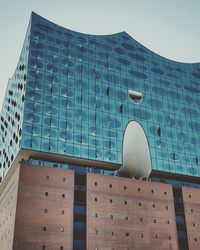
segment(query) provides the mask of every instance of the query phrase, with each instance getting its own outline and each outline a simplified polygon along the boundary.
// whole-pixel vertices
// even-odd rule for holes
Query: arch
[[[152,170],[152,168],[150,152],[148,141],[144,130],[140,124],[136,121],[130,121],[127,125],[126,129],[125,130],[123,144],[123,165],[118,171],[119,176],[142,179],[143,178],[148,178]]]

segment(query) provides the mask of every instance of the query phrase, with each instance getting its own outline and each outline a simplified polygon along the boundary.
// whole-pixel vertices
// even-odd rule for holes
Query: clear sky
[[[14,72],[18,61],[30,16],[32,11],[60,25],[73,30],[85,33],[94,34],[105,34],[116,33],[122,31],[126,31],[139,42],[148,48],[163,56],[177,61],[186,62],[200,62],[200,0],[0,0],[0,110],[2,105],[3,100],[8,80]]]

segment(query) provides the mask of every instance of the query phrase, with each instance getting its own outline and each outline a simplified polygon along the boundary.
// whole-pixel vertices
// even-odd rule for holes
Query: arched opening
[[[148,178],[152,170],[150,151],[149,146],[146,135],[143,128],[142,127],[139,123],[135,121],[130,121],[127,126],[124,134],[123,147],[123,165],[118,171],[119,176],[142,179],[143,178]]]

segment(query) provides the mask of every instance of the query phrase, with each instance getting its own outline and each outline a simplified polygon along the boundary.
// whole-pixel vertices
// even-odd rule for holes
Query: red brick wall
[[[186,225],[188,237],[189,250],[199,250],[200,248],[200,189],[196,189],[192,188],[182,187],[183,198],[185,214]]]
[[[172,189],[171,185],[162,184],[143,181],[139,181],[117,177],[105,176],[94,174],[87,174],[87,249],[102,249],[123,250],[128,249],[147,250],[177,250],[178,248],[173,198]]]
[[[73,214],[74,180],[74,172],[54,168],[31,166],[22,166],[20,171],[19,188],[18,196],[14,242],[13,250],[37,250],[35,249],[59,250],[73,249]]]
[[[13,248],[13,242],[14,230],[15,222],[16,206],[18,189],[19,169],[20,168],[17,168],[5,188],[0,195],[0,249],[3,250],[12,250]]]

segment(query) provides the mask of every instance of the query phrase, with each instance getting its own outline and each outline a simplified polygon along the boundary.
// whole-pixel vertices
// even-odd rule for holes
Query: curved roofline
[[[91,36],[99,36],[97,37],[102,36],[102,37],[105,36],[113,36],[118,35],[124,33],[129,34],[124,31],[114,33],[108,34],[93,34],[85,33],[70,29],[58,24],[53,22],[46,18],[45,18],[42,16],[32,11],[31,15],[34,14],[47,21],[54,25],[55,25],[63,29],[69,30],[69,31],[77,33],[82,35]]]
[[[125,34],[127,35],[136,42],[143,47],[156,55],[166,60],[180,64],[191,65],[196,65],[200,64],[200,60],[199,62],[183,62],[174,60],[161,55],[157,53],[145,46],[141,43],[139,42],[128,33],[126,31],[116,32],[118,33],[104,34],[93,34],[85,33],[69,29],[51,21],[36,13],[32,11],[31,15],[36,15],[50,23],[59,27],[63,29],[69,30],[69,31],[77,33],[81,35],[92,36],[97,36],[101,37],[105,36],[110,37],[119,35],[124,33]]]
[[[168,58],[157,53],[145,46],[141,43],[139,42],[128,33],[125,31],[124,31],[120,33],[125,33],[132,39],[142,46],[146,49],[158,56],[162,58],[170,61],[173,62],[180,64],[192,65],[199,64],[200,64],[200,60],[199,62],[190,62],[192,63],[178,61]]]

